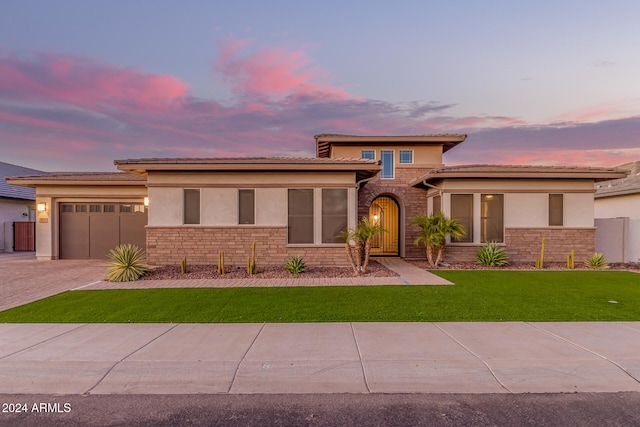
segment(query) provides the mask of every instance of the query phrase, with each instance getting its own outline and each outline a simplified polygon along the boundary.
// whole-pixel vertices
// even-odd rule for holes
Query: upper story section
[[[466,139],[466,135],[456,134],[399,136],[361,136],[349,135],[322,134],[315,135],[316,145],[316,154],[318,158],[361,158],[381,161],[382,169],[379,176],[380,180],[406,178],[413,176],[417,177],[429,170],[443,166],[443,153],[453,148]]]

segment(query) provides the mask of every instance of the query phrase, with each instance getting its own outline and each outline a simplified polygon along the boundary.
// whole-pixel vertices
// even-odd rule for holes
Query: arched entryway
[[[399,256],[400,232],[400,209],[396,200],[388,196],[378,196],[371,204],[369,210],[369,218],[371,222],[381,224],[386,231],[374,237],[372,241],[371,253],[373,255]]]

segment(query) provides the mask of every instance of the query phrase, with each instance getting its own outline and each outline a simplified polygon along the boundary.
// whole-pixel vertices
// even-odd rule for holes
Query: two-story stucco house
[[[451,243],[446,255],[449,261],[470,259],[482,243],[495,240],[505,245],[514,261],[534,261],[541,237],[547,237],[547,260],[563,260],[573,247],[577,256],[586,256],[594,251],[593,198],[595,181],[623,177],[615,169],[517,166],[482,166],[444,167],[442,154],[463,142],[467,135],[364,136],[316,134],[316,158],[213,158],[131,159],[114,161],[121,173],[73,173],[9,178],[11,184],[36,187],[36,199],[49,207],[38,215],[38,259],[103,258],[110,247],[130,241],[145,247],[150,264],[175,264],[185,257],[192,263],[216,263],[219,250],[224,250],[228,264],[244,265],[252,242],[256,240],[258,263],[280,265],[291,255],[302,255],[309,265],[348,265],[343,243],[336,234],[355,225],[365,215],[389,231],[375,238],[373,254],[413,258],[424,258],[424,250],[413,243],[419,231],[410,221],[415,215],[439,211],[459,219],[468,231],[465,239]]]

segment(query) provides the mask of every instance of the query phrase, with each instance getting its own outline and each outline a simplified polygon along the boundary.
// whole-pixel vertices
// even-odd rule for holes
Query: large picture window
[[[501,194],[481,194],[481,243],[492,242],[498,242],[500,243],[504,241],[503,214],[504,196]]]
[[[200,189],[184,189],[184,224],[200,224]]]
[[[451,194],[451,217],[456,219],[463,227],[465,232],[464,236],[455,239],[456,242],[473,242],[473,194]]]
[[[310,244],[314,243],[314,193],[313,189],[288,189],[288,243],[293,244]]]
[[[348,227],[348,196],[347,189],[322,189],[322,243],[339,243],[344,242],[337,236]]]
[[[549,194],[549,226],[563,226],[563,194]]]
[[[381,150],[381,159],[383,168],[381,172],[381,179],[394,179],[394,150]]]
[[[255,190],[251,189],[240,189],[238,194],[239,210],[239,224],[255,224]]]

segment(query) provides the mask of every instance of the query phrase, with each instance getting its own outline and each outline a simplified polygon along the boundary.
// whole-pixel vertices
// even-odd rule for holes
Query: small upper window
[[[402,164],[412,164],[413,162],[413,150],[400,150],[399,153],[399,163]]]
[[[361,155],[362,159],[366,159],[375,160],[375,150],[362,150],[362,154]]]

